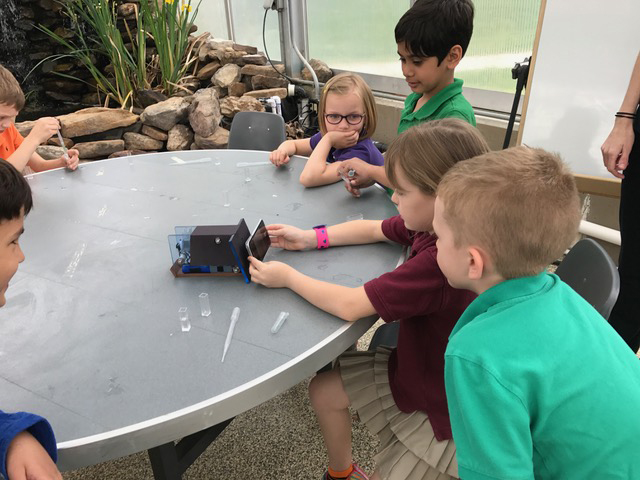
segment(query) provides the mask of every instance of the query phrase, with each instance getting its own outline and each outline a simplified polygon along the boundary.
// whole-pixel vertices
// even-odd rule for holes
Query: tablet
[[[247,241],[246,246],[249,255],[261,261],[263,260],[270,245],[270,240],[269,235],[263,220],[260,220],[258,224]]]

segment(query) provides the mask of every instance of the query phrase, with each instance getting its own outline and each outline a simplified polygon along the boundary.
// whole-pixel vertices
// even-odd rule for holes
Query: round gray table
[[[34,195],[34,208],[26,220],[21,244],[26,256],[8,290],[6,306],[0,310],[0,405],[5,411],[23,410],[38,413],[50,420],[58,440],[60,469],[73,469],[156,447],[224,422],[301,382],[353,344],[375,321],[374,316],[351,324],[317,309],[287,289],[269,289],[242,281],[242,277],[173,278],[167,237],[180,225],[236,224],[243,216],[251,230],[262,217],[266,223],[286,223],[306,229],[321,223],[336,224],[359,212],[366,219],[382,219],[397,214],[394,206],[383,191],[369,187],[358,200],[349,196],[341,183],[305,190],[297,180],[306,159],[294,157],[288,167],[277,169],[270,165],[238,167],[236,162],[265,162],[269,154],[255,151],[211,150],[149,154],[83,164],[77,172],[57,170],[27,177]],[[290,252],[270,249],[265,260],[280,260],[313,277],[354,288],[398,265],[402,248],[382,242],[372,245],[333,248],[324,251]],[[232,310],[237,305],[242,311],[224,364],[220,361]],[[182,333],[177,309],[188,306],[192,325],[190,332]],[[213,315],[200,317],[198,294],[208,292]],[[279,312],[285,310],[291,314],[278,334],[269,332]],[[230,206],[223,207],[223,190],[229,190]]]

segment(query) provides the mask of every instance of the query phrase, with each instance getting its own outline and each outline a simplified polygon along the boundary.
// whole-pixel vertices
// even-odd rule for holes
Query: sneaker
[[[354,469],[353,470],[351,474],[348,478],[350,480],[369,480],[368,476],[365,473],[357,464],[353,464]],[[322,480],[330,480],[331,478],[328,473],[329,472],[325,472],[322,478]]]

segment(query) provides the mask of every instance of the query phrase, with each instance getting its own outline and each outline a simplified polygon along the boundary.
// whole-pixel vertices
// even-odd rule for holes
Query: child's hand
[[[46,451],[38,441],[29,433],[25,431],[20,433],[13,439],[9,445],[6,456],[6,469],[10,480],[61,480],[62,476]]]
[[[275,150],[270,153],[269,160],[277,167],[285,165],[290,162],[290,158],[286,150],[280,148]]]
[[[66,163],[66,168],[73,170],[77,169],[79,161],[79,151],[70,148],[67,152],[69,158],[67,159],[64,155],[59,159]]]
[[[314,230],[302,230],[292,226],[276,224],[266,226],[270,238],[271,246],[282,248],[286,250],[301,250],[316,247],[316,235]]]
[[[357,189],[370,186],[375,182],[371,175],[371,170],[370,172],[371,165],[358,158],[352,158],[352,159],[341,161],[338,170],[338,175],[343,175],[350,179],[351,186]],[[348,173],[351,170],[355,171],[355,175],[349,178]]]
[[[346,132],[338,131],[329,132],[325,135],[329,140],[334,148],[338,149],[342,149],[351,147],[355,145],[358,141],[360,133],[357,131],[350,131]]]
[[[262,285],[269,288],[282,288],[288,286],[288,280],[290,272],[293,271],[292,267],[280,262],[274,261],[266,262],[262,262],[251,256],[249,257],[250,265],[249,273],[250,272],[252,282]]]
[[[52,136],[58,132],[60,125],[57,119],[52,117],[44,117],[37,120],[28,136],[36,140],[40,144],[44,143]]]

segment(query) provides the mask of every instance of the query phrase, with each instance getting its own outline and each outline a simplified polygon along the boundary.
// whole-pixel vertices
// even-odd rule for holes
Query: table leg
[[[171,442],[152,448],[148,452],[155,480],[181,480],[182,475],[201,454],[220,434],[229,425],[233,419],[231,419],[204,430],[183,438],[177,443]]]

